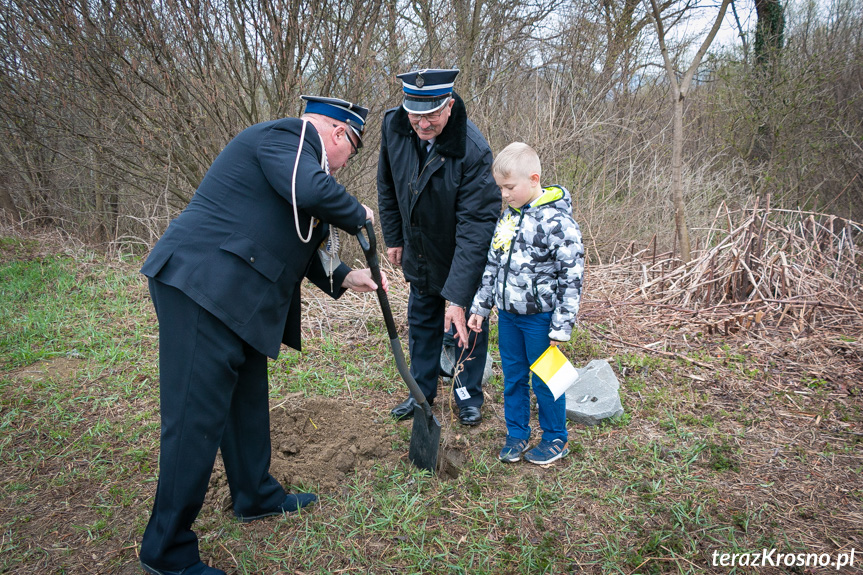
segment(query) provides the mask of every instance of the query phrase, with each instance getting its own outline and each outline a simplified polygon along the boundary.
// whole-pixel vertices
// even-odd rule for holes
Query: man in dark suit
[[[501,194],[491,174],[492,152],[477,127],[468,119],[464,103],[453,89],[458,70],[428,69],[399,74],[404,93],[403,105],[386,111],[383,122],[377,180],[379,212],[388,258],[394,265],[401,266],[405,277],[410,283],[408,314],[411,373],[429,401],[435,400],[441,367],[441,351],[445,333],[453,327],[464,352],[456,354],[464,369],[453,378],[455,398],[461,424],[471,426],[481,423],[482,381],[486,365],[488,337],[487,323],[479,334],[466,329],[465,308],[470,305],[479,286],[496,221],[501,209]],[[411,396],[390,411],[397,420],[412,418],[416,402]]]
[[[200,559],[196,534],[190,529],[203,504],[217,451],[221,449],[235,514],[242,522],[295,511],[317,500],[313,493],[288,494],[269,472],[271,451],[269,421],[267,357],[277,358],[282,343],[300,350],[300,284],[304,277],[335,298],[348,289],[371,292],[377,288],[368,270],[353,270],[338,261],[336,252],[323,249],[337,227],[354,235],[374,213],[347,193],[332,177],[361,147],[367,109],[340,99],[302,96],[307,101],[304,116],[260,123],[244,130],[229,143],[212,164],[188,206],[170,225],[140,270],[146,275],[159,323],[161,442],[159,480],[150,520],[143,537],[140,554],[141,566],[148,574],[224,575],[223,571],[205,565]]]

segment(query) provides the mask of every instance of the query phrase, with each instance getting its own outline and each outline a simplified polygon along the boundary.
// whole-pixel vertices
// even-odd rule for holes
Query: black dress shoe
[[[300,509],[305,507],[310,504],[315,502],[319,499],[315,494],[309,493],[298,493],[296,494],[287,494],[285,499],[279,507],[268,512],[252,516],[245,516],[236,514],[240,521],[246,523],[256,520],[275,515],[289,513],[293,513]]]
[[[414,414],[414,407],[421,405],[410,395],[406,400],[394,407],[391,411],[391,415],[396,421],[400,421],[412,418]],[[433,400],[426,399],[431,407],[433,404]]]
[[[464,406],[459,409],[459,420],[462,425],[471,426],[478,425],[482,420],[480,408],[475,406]]]
[[[141,566],[144,571],[151,575],[226,575],[225,571],[210,567],[199,561],[192,565],[182,569],[176,570],[157,569],[148,565],[141,560]]]

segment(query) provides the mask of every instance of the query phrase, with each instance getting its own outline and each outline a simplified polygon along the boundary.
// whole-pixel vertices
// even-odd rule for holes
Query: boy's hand
[[[550,347],[555,347],[559,346],[562,342],[554,340],[550,340]]]
[[[484,319],[484,317],[478,314],[471,314],[467,324],[469,328],[473,331],[478,333],[481,332]]]

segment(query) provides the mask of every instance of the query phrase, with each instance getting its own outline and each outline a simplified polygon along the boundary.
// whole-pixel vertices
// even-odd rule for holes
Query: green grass
[[[835,515],[860,512],[863,502],[860,489],[847,489],[844,509],[832,500],[813,502],[793,515],[788,474],[819,482],[831,457],[845,462],[845,484],[854,485],[862,470],[859,443],[811,447],[807,444],[777,443],[758,432],[770,417],[752,415],[748,390],[715,404],[710,382],[699,388],[678,373],[692,366],[639,353],[618,353],[610,359],[620,377],[625,416],[595,428],[570,425],[570,456],[548,469],[496,460],[502,426],[486,411],[487,422],[474,433],[454,428],[451,439],[468,457],[457,478],[447,480],[426,474],[403,462],[374,464],[370,472],[353,474],[313,512],[244,526],[228,512],[204,511],[195,526],[203,556],[230,573],[335,573],[360,568],[371,573],[730,573],[734,570],[711,570],[710,553],[758,551],[765,545],[830,553],[854,531]],[[53,256],[0,263],[0,487],[0,573],[113,573],[133,564],[155,490],[159,428],[156,324],[137,262],[109,262],[93,254],[81,257]],[[369,318],[367,338],[346,344],[336,334],[306,339],[303,352],[286,351],[269,365],[271,402],[278,403],[288,394],[378,401],[382,413],[404,393],[380,318]],[[773,410],[809,410],[854,426],[862,420],[859,402],[830,406],[824,377],[800,383],[807,395],[766,394]],[[740,377],[734,385],[759,385],[761,374],[739,368],[746,364],[745,350],[729,347],[713,353],[697,352],[698,361],[712,361]],[[586,330],[577,330],[563,350],[578,365],[613,354]],[[403,450],[410,438],[410,426],[392,424],[389,440],[394,450]],[[497,374],[486,390],[502,417],[502,378]],[[814,549],[805,521],[822,520],[823,548]],[[491,341],[495,359],[497,338],[493,328]]]
[[[288,393],[299,393],[329,397],[340,396],[348,387],[352,390],[365,388],[389,392],[401,391],[403,387],[396,367],[392,361],[381,361],[381,356],[388,360],[389,341],[382,335],[376,342],[363,344],[362,353],[358,353],[355,344],[342,342],[331,337],[304,342],[304,351],[284,350],[278,359],[269,363],[270,396],[276,398]]]
[[[133,362],[141,357],[142,335],[149,317],[140,290],[140,278],[130,273],[128,268],[77,262],[71,258],[57,256],[35,261],[11,262],[0,266],[0,334],[0,357],[2,368],[7,369],[58,357],[83,358],[92,360],[96,368]]]

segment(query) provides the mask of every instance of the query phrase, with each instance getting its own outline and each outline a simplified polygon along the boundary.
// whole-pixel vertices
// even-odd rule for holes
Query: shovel
[[[419,468],[434,472],[436,471],[441,431],[441,426],[432,413],[430,405],[409,371],[395,325],[387,295],[383,288],[376,246],[373,224],[367,220],[365,227],[368,240],[360,230],[357,236],[370,270],[373,279],[378,286],[376,291],[385,321],[392,351],[400,374],[418,405],[414,409],[413,425],[408,456],[410,461]]]

